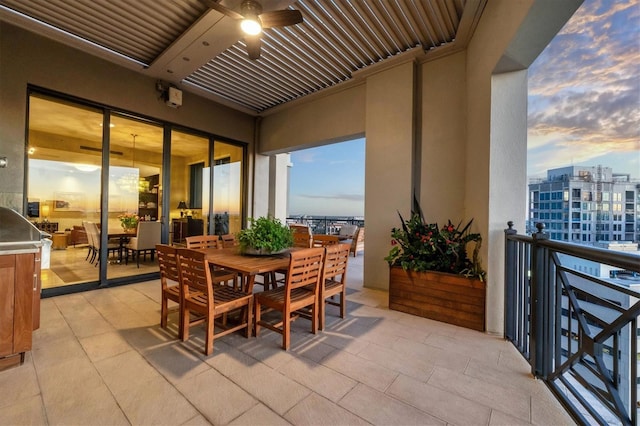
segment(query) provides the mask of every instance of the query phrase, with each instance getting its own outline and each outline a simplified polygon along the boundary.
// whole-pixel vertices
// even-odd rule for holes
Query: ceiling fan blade
[[[249,59],[255,60],[260,58],[261,46],[261,39],[259,35],[257,36],[246,36],[244,37],[248,55]]]
[[[292,25],[298,24],[303,22],[303,18],[301,12],[298,10],[277,10],[265,12],[259,15],[260,20],[263,28],[267,28],[287,26]]]
[[[244,19],[243,15],[216,2],[216,0],[201,0],[206,6],[221,13],[234,19],[239,20]]]

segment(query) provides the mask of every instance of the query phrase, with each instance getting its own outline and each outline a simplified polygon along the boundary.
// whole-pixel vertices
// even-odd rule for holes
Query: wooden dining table
[[[243,290],[247,293],[252,293],[256,275],[270,273],[288,268],[290,260],[290,254],[287,252],[275,255],[265,255],[261,256],[241,254],[239,247],[219,248],[200,249],[196,250],[206,253],[206,258],[210,264],[239,272],[243,278]],[[295,250],[294,247],[289,250]]]
[[[124,253],[126,243],[128,243],[130,238],[137,236],[137,228],[132,231],[126,232],[121,228],[115,228],[111,229],[108,229],[107,238],[112,239],[118,238],[119,240],[118,256],[117,263],[122,263],[123,257],[123,251]]]

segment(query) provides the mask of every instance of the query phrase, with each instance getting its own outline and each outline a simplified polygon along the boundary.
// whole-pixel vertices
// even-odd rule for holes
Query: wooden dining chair
[[[319,305],[319,329],[323,331],[325,324],[325,318],[326,304],[338,306],[340,310],[340,318],[344,318],[346,313],[346,279],[348,262],[351,245],[343,243],[331,245],[325,247],[325,254],[323,276],[323,281],[320,286]],[[334,295],[339,295],[339,301],[334,300]]]
[[[194,249],[219,248],[222,248],[221,240],[220,242],[218,235],[199,235],[197,236],[190,236],[185,238],[186,246],[187,248]]]
[[[288,351],[290,344],[290,323],[300,316],[299,310],[303,308],[310,308],[311,331],[316,334],[318,327],[318,317],[319,287],[322,273],[324,253],[325,249],[321,248],[310,248],[292,252],[289,266],[284,286],[260,293],[256,293],[254,297],[255,311],[254,319],[256,336],[259,335],[260,327],[263,326],[282,335],[282,348]],[[264,305],[266,311],[280,311],[280,321],[273,323],[262,319],[261,310]]]
[[[302,233],[294,232],[292,233],[293,239],[293,246],[295,247],[306,248],[311,248],[312,246],[313,238],[311,234],[309,233]]]
[[[245,328],[245,334],[247,338],[251,336],[253,295],[245,293],[228,286],[213,285],[211,275],[211,269],[205,253],[190,249],[177,249],[177,260],[182,296],[182,317],[181,326],[182,330],[181,339],[186,342],[189,338],[189,331],[191,327],[202,323],[206,323],[206,332],[204,353],[209,356],[212,352],[214,339]],[[238,323],[230,325],[230,322],[217,322],[216,318],[222,317],[239,310]],[[191,313],[199,314],[204,317],[191,320]],[[215,332],[216,324],[221,331]]]
[[[338,236],[334,235],[314,234],[312,237],[312,247],[323,247],[338,244],[340,241]]]
[[[263,280],[259,283],[264,285],[266,291],[270,288],[268,287],[275,288],[284,283],[286,279],[287,271],[286,269],[281,269],[267,274],[263,274]],[[314,246],[313,241],[313,235],[307,231],[301,232],[292,231],[293,241],[293,247],[302,248],[311,248]]]
[[[172,246],[161,244],[156,245],[157,260],[159,265],[161,286],[161,327],[166,328],[169,311],[168,306],[168,301],[170,300],[178,304],[178,310],[181,311],[181,302],[179,279],[179,275],[177,263],[177,249]],[[181,322],[182,316],[180,311],[179,315],[178,337],[181,337],[182,327]]]
[[[186,247],[189,249],[219,249],[223,248],[222,242],[217,235],[201,235],[197,236],[185,237]],[[240,288],[241,277],[234,271],[229,270],[211,265],[212,269],[212,282],[215,284],[230,284],[236,288]]]
[[[356,232],[351,243],[351,247],[350,249],[353,254],[354,257],[356,257],[358,252],[364,250],[364,235],[365,231],[364,227],[359,227],[356,231]]]
[[[238,245],[238,242],[234,234],[225,234],[220,236],[221,241],[222,239],[223,248],[227,248],[234,247]]]
[[[289,227],[294,234],[299,233],[308,234],[312,234],[311,228],[307,225],[297,224],[288,224]]]

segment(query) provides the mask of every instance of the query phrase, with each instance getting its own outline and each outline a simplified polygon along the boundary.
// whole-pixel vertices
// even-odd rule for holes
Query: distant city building
[[[547,170],[547,179],[532,179],[529,184],[529,205],[528,232],[535,232],[535,223],[543,223],[551,239],[579,243],[589,243],[613,241],[624,241],[636,243],[640,242],[640,180],[631,178],[630,174],[615,174],[610,167],[597,166],[592,167],[571,166]]]

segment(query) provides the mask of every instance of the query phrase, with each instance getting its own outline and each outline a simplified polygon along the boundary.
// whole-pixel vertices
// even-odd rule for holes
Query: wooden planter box
[[[480,331],[485,331],[485,309],[486,289],[485,282],[458,275],[436,272],[426,272],[406,271],[399,267],[391,267],[389,285],[389,308],[395,310]]]

